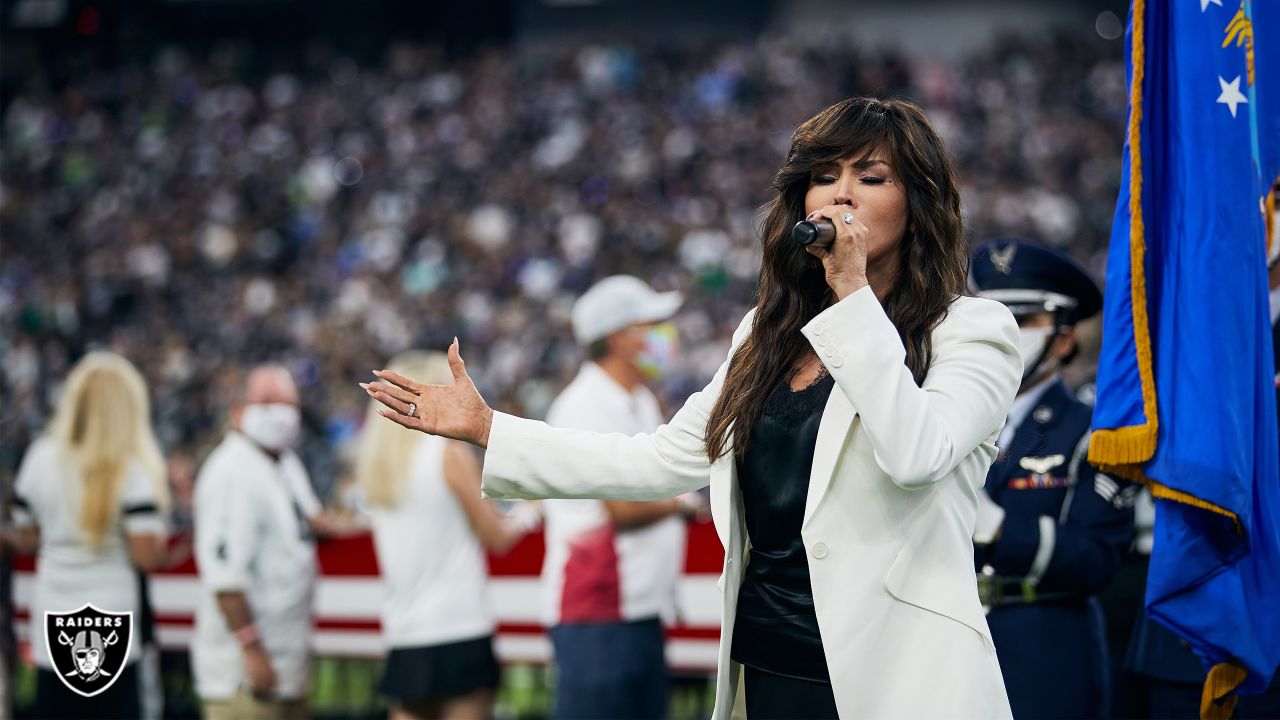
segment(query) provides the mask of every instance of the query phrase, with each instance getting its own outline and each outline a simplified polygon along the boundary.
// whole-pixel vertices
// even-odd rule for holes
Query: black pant
[[[747,717],[752,720],[788,719],[801,720],[811,720],[839,718],[831,684],[790,678],[763,671],[746,665],[744,678]]]
[[[138,663],[127,664],[120,671],[120,675],[109,688],[96,696],[87,698],[72,691],[51,670],[39,669],[37,675],[36,699],[34,716],[49,719],[104,718],[136,719],[142,716],[140,700],[139,676],[137,671]]]

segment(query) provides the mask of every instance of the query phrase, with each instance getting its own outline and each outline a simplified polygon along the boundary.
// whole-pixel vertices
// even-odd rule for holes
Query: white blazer
[[[958,298],[933,333],[933,360],[923,387],[917,386],[904,362],[905,352],[897,332],[869,287],[822,311],[802,329],[840,389],[830,394],[819,429],[801,534],[808,552],[814,604],[838,710],[843,718],[1011,718],[1011,713],[991,638],[977,594],[971,541],[977,510],[976,494],[996,453],[995,442],[1023,373],[1015,321],[1003,304],[976,298]],[[484,468],[484,493],[493,498],[584,497],[647,500],[669,497],[710,484],[713,517],[724,548],[723,615],[714,718],[742,715],[739,666],[730,659],[737,596],[749,548],[732,451],[710,464],[703,449],[707,418],[725,379],[727,360],[704,390],[691,396],[674,418],[651,435],[627,436],[551,428],[543,423],[495,413]],[[733,337],[735,349],[750,331],[752,313],[747,314]]]

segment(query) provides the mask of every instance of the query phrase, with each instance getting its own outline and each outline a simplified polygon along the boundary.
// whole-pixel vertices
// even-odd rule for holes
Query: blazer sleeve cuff
[[[898,333],[881,306],[871,287],[867,286],[853,293],[822,311],[800,330],[810,342],[824,364],[833,369],[841,367],[847,362],[868,363],[867,367],[895,366],[905,361],[905,354]],[[856,343],[847,342],[849,338],[858,338]]]
[[[495,411],[491,425],[488,445],[484,457],[482,476],[482,496],[493,499],[527,499],[541,497],[528,492],[519,479],[528,476],[528,468],[522,457],[520,447],[527,442],[536,441],[538,431],[548,426],[544,423]]]

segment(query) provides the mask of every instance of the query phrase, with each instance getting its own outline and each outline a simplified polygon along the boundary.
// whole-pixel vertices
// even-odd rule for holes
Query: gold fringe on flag
[[[1142,425],[1096,430],[1092,433],[1088,458],[1091,463],[1118,473],[1116,466],[1137,464],[1149,460],[1155,452],[1158,426],[1156,397],[1147,306],[1145,269],[1145,229],[1142,212],[1142,178],[1141,125],[1143,110],[1142,88],[1145,77],[1145,0],[1133,0],[1132,47],[1133,76],[1130,91],[1130,110],[1128,137],[1130,169],[1129,206],[1130,232],[1130,260],[1132,320],[1145,419]]]
[[[1218,663],[1210,670],[1203,688],[1200,712],[1202,720],[1230,720],[1239,698],[1232,692],[1247,678],[1247,672],[1241,665],[1234,663]]]
[[[1275,213],[1277,208],[1276,185],[1280,183],[1280,175],[1273,182],[1272,189],[1266,194],[1264,202],[1264,221],[1266,244],[1266,256],[1269,256],[1275,231]]]

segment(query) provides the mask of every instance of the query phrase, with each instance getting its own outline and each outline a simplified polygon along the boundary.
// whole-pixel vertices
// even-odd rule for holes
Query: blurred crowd
[[[233,387],[247,366],[270,359],[288,364],[299,384],[308,439],[303,455],[322,496],[341,477],[342,454],[363,418],[367,397],[355,384],[405,348],[444,348],[455,334],[479,388],[496,408],[539,417],[582,359],[568,328],[572,300],[599,278],[623,271],[690,298],[676,321],[684,348],[681,369],[666,381],[664,399],[676,404],[705,382],[725,356],[729,334],[753,298],[758,263],[757,216],[796,123],[841,97],[857,94],[904,96],[921,103],[959,161],[967,229],[973,241],[1012,233],[1061,247],[1096,270],[1100,267],[1116,196],[1125,105],[1124,71],[1117,41],[1065,36],[1007,37],[971,56],[944,62],[832,44],[809,47],[773,40],[681,49],[583,44],[491,50],[452,59],[431,46],[395,45],[373,66],[315,48],[301,49],[287,63],[265,62],[245,45],[227,44],[200,58],[167,47],[137,66],[89,68],[71,86],[52,89],[35,78],[3,107],[0,198],[0,478],[11,473],[31,439],[43,429],[61,379],[78,356],[97,346],[117,351],[135,362],[151,385],[156,421],[180,508],[190,489],[194,467],[220,435]]]

